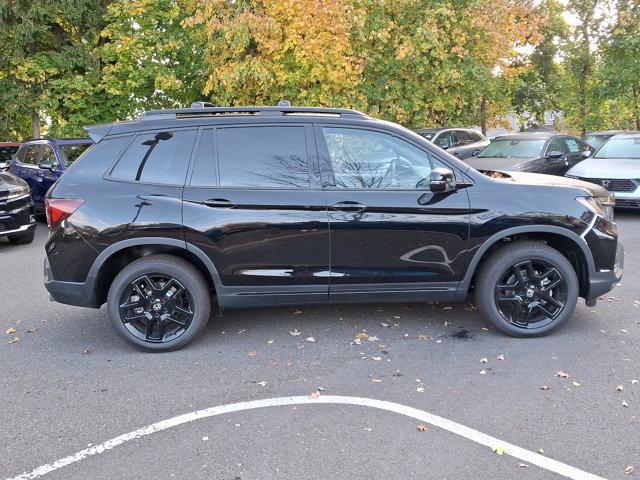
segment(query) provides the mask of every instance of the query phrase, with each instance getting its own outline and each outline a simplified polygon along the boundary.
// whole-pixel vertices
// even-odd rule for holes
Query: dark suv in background
[[[449,153],[461,159],[465,159],[471,157],[476,152],[487,146],[490,142],[480,131],[467,128],[423,128],[414,131],[437,146],[445,150]]]
[[[478,307],[500,330],[515,336],[537,336],[553,331],[569,319],[580,295],[591,305],[621,279],[622,255],[610,195],[599,186],[569,179],[519,173],[484,176],[408,129],[349,110],[284,106],[219,108],[200,104],[194,108],[147,112],[136,120],[87,128],[96,144],[80,157],[51,189],[46,199],[50,236],[46,244],[45,285],[54,300],[68,304],[97,308],[106,303],[112,327],[128,342],[140,348],[157,351],[181,348],[200,332],[209,319],[212,297],[220,308],[338,302],[462,301],[473,289]]]
[[[30,188],[32,197],[37,212],[44,212],[44,197],[47,191],[62,174],[93,142],[90,138],[75,138],[73,139],[44,139],[32,140],[24,143],[13,157],[9,166],[10,172],[26,181]]]

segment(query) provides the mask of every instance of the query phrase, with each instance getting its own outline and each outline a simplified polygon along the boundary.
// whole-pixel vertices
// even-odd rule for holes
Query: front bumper
[[[586,299],[587,306],[595,306],[599,297],[611,291],[620,281],[622,277],[624,264],[624,251],[622,243],[618,241],[617,245],[615,263],[613,270],[601,270],[590,275],[589,282],[589,293]]]
[[[12,230],[8,230],[0,231],[0,236],[25,235],[36,229],[37,225],[35,221],[32,223],[23,225],[18,228]]]
[[[45,287],[50,295],[51,300],[59,303],[90,308],[100,308],[101,305],[96,301],[96,279],[89,276],[85,282],[71,282],[54,280],[50,266],[47,258],[45,256],[44,271],[44,279]]]

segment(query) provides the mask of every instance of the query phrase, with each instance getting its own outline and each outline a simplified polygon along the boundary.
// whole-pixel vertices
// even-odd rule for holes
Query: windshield
[[[598,150],[594,156],[596,158],[627,158],[640,159],[640,138],[613,138],[606,143]]]
[[[64,145],[59,147],[60,152],[64,162],[67,167],[71,165],[90,145],[86,144],[74,144],[72,145]]]
[[[498,140],[493,141],[478,154],[478,158],[485,158],[489,157],[500,158],[509,158],[513,157],[520,158],[534,158],[540,156],[545,143],[545,139],[521,140],[516,139],[508,140],[510,139]]]
[[[0,163],[8,163],[10,162],[12,157],[17,151],[19,147],[15,146],[3,146],[1,147],[0,148]]]
[[[596,149],[602,146],[610,137],[611,136],[592,135],[588,135],[585,140],[586,140],[586,143]]]

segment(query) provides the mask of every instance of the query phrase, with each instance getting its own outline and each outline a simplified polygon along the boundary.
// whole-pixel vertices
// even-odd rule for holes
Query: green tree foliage
[[[113,117],[124,119],[142,110],[168,107],[183,106],[201,98],[207,74],[204,68],[205,47],[196,28],[184,26],[188,4],[181,0],[115,0],[108,5],[105,17],[106,25],[101,34],[100,56],[104,65],[99,82],[114,104]]]
[[[29,124],[33,124],[33,134],[37,135],[41,126],[47,121],[49,132],[65,135],[78,134],[84,124],[107,118],[101,105],[109,100],[96,87],[100,66],[94,50],[99,33],[104,24],[103,13],[106,2],[93,0],[14,0],[0,2],[0,106],[0,128],[6,134],[18,139],[30,136]]]
[[[636,0],[619,0],[617,4],[617,18],[606,41],[602,50],[603,59],[601,71],[601,77],[603,81],[604,110],[608,113],[612,110],[620,127],[632,128],[640,130],[640,3]]]

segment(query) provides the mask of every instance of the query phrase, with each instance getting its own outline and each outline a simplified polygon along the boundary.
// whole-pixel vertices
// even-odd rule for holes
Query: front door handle
[[[337,211],[350,212],[359,212],[365,210],[366,206],[360,203],[353,201],[344,201],[333,204],[331,208]]]
[[[213,198],[202,201],[202,204],[214,208],[232,208],[236,206],[236,204],[227,199],[217,198]]]

